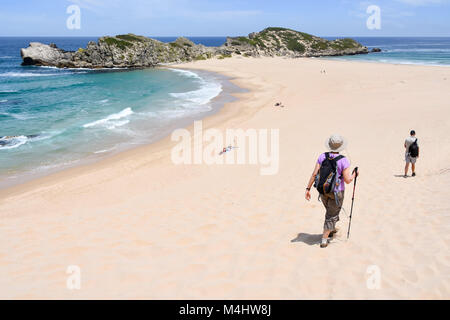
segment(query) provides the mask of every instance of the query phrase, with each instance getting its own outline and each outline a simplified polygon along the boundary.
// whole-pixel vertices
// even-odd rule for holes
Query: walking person
[[[358,175],[358,171],[354,170],[351,174],[349,160],[344,156],[339,153],[346,148],[346,141],[341,135],[333,135],[327,139],[325,144],[328,151],[320,155],[315,166],[315,168],[306,188],[305,198],[309,201],[311,198],[311,187],[314,185],[318,190],[320,194],[320,198],[326,210],[322,239],[320,247],[325,248],[328,246],[329,240],[337,233],[336,224],[339,220],[339,215],[344,201],[345,189],[345,184],[350,184]]]
[[[410,137],[408,137],[405,141],[404,146],[406,150],[405,155],[405,163],[406,161],[405,169],[405,173],[404,178],[408,177],[409,166],[411,163],[412,169],[412,177],[413,177],[417,176],[415,172],[417,159],[419,158],[419,145],[418,140],[416,137],[416,133],[413,129],[410,133]]]

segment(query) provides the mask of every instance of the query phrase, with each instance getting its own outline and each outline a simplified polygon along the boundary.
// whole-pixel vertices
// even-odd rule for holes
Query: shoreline
[[[105,154],[94,152],[86,158],[72,160],[70,164],[62,164],[53,169],[49,169],[39,172],[34,172],[35,168],[28,170],[22,170],[13,174],[13,181],[4,184],[0,183],[0,198],[3,191],[26,184],[33,181],[48,177],[61,172],[79,167],[84,167],[95,164],[125,152],[157,143],[169,137],[172,131],[178,128],[185,128],[192,124],[194,121],[201,120],[214,115],[227,104],[237,99],[234,95],[246,91],[246,89],[239,87],[231,82],[229,77],[224,76],[218,73],[210,72],[203,70],[199,70],[195,73],[202,77],[206,77],[206,81],[211,81],[212,77],[222,85],[222,91],[208,103],[211,105],[211,110],[197,114],[189,115],[175,121],[170,125],[164,128],[164,130],[153,136],[148,138],[147,142],[137,144],[133,143],[117,148],[117,145],[112,149],[106,151]],[[157,69],[175,70],[183,68],[173,68],[170,66],[162,66]],[[4,180],[10,179],[10,175],[6,175]]]
[[[174,165],[170,158],[170,148],[175,144],[167,137],[159,142],[123,152],[94,164],[67,170],[0,193],[0,271],[4,276],[0,281],[0,298],[27,299],[268,299],[449,299],[450,283],[446,274],[450,262],[447,245],[450,201],[447,189],[450,179],[448,164],[450,160],[448,91],[449,69],[420,66],[391,65],[310,59],[290,60],[275,58],[248,59],[236,58],[202,61],[176,66],[182,69],[206,70],[223,74],[238,86],[250,91],[236,94],[238,100],[227,104],[215,114],[202,120],[204,129],[280,129],[279,173],[263,177],[256,165]],[[325,209],[316,201],[307,202],[303,197],[304,188],[319,154],[323,152],[323,142],[331,133],[340,133],[350,141],[345,154],[360,169],[350,241],[346,236],[350,198],[348,187],[338,233],[327,249],[319,249]],[[416,178],[403,179],[404,155],[403,141],[412,128],[416,130],[422,149]],[[78,265],[82,271],[82,289],[73,291],[66,289],[67,266]],[[368,284],[375,266],[381,276],[380,287],[373,289]],[[274,108],[275,102],[283,102],[285,108]]]
[[[78,159],[76,164],[39,174],[24,173],[25,177],[19,181],[7,186],[0,186],[0,201],[3,197],[22,192],[21,187],[27,190],[42,183],[50,182],[53,178],[57,179],[60,177],[64,179],[64,172],[69,171],[78,174],[88,171],[98,164],[109,160],[126,158],[128,153],[134,151],[149,148],[154,145],[158,145],[153,152],[158,152],[164,149],[160,144],[166,145],[169,150],[170,140],[170,132],[178,128],[185,128],[192,132],[193,125],[193,121],[200,120],[204,121],[210,118],[214,117],[231,102],[224,101],[214,101],[232,97],[238,100],[233,103],[239,103],[239,100],[249,98],[241,95],[247,93],[251,95],[255,88],[247,87],[245,83],[236,79],[232,73],[222,73],[216,70],[213,71],[203,68],[198,69],[194,67],[197,62],[190,62],[190,63],[162,65],[156,69],[177,69],[215,75],[219,77],[222,84],[230,83],[235,86],[232,90],[230,87],[228,93],[224,90],[216,97],[211,100],[212,110],[204,113],[201,117],[191,116],[183,118],[176,123],[181,125],[171,125],[164,133],[156,135],[147,143],[126,147],[107,155],[99,156],[89,159]],[[311,60],[356,64],[378,64],[399,67],[434,68],[446,67],[447,66],[435,65],[398,64],[359,60],[332,59],[324,57],[297,58],[304,61]],[[223,119],[209,119],[213,123],[220,123]],[[286,59],[278,57],[267,57],[263,59]],[[118,70],[122,72],[132,71],[134,70]],[[291,59],[294,61],[298,59]],[[238,92],[241,90],[245,92]]]
[[[33,176],[26,178],[25,181],[19,182],[12,185],[0,188],[0,201],[4,198],[32,190],[32,189],[40,186],[69,178],[73,175],[78,175],[91,172],[97,170],[96,167],[105,167],[117,161],[123,160],[127,158],[141,155],[145,153],[157,154],[168,150],[173,144],[170,138],[171,131],[177,128],[185,128],[192,132],[194,118],[197,120],[207,121],[207,125],[205,129],[215,124],[231,118],[233,113],[229,110],[223,110],[230,104],[238,103],[242,99],[246,99],[245,94],[251,95],[254,88],[245,86],[233,77],[216,72],[192,68],[187,68],[182,64],[173,64],[173,65],[159,67],[162,69],[177,69],[202,73],[206,73],[218,75],[222,84],[228,87],[228,91],[224,90],[210,102],[213,106],[212,110],[204,113],[201,117],[196,116],[183,118],[178,122],[180,126],[174,125],[167,129],[164,134],[159,135],[151,142],[127,148],[108,155],[100,156],[95,159],[84,160],[74,165],[41,175]],[[230,83],[235,87],[232,88],[226,83]],[[235,99],[235,101],[228,101],[231,99]]]
[[[450,64],[434,64],[418,63],[408,62],[402,63],[391,61],[384,61],[374,60],[366,59],[368,60],[360,59],[362,60],[354,59],[347,59],[343,58],[346,56],[343,56],[339,57],[325,57],[315,58],[317,59],[331,61],[335,61],[363,63],[380,64],[386,65],[405,66],[431,67],[436,67],[440,68],[442,67],[446,68],[450,67]],[[373,53],[371,54],[375,54],[377,53]]]

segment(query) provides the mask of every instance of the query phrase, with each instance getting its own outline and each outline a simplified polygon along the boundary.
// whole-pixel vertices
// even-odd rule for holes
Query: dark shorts
[[[321,201],[326,209],[326,214],[324,226],[324,230],[333,231],[335,230],[336,224],[339,220],[339,216],[344,200],[344,192],[339,192],[338,195],[339,205],[337,205],[334,194],[321,195]]]

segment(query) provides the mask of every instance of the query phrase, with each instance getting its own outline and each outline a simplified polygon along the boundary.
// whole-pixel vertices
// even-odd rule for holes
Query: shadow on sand
[[[399,178],[403,178],[404,179],[409,178],[413,178],[410,176],[406,176],[406,178],[404,174],[394,174],[394,177]]]
[[[406,177],[404,175],[394,175],[394,177],[401,178],[405,178]],[[407,176],[406,178],[409,178],[411,176]]]
[[[291,240],[292,243],[298,242],[302,242],[309,245],[316,245],[321,243],[322,235],[323,234],[313,234],[299,233],[295,239]]]

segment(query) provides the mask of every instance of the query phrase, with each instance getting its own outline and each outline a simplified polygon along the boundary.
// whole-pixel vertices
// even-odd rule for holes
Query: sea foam
[[[6,116],[7,117],[11,117],[18,120],[26,120],[31,119],[34,117],[24,114],[13,113],[7,112],[1,112],[0,115]],[[1,100],[0,102],[2,102]]]
[[[24,73],[18,72],[7,72],[5,73],[0,73],[0,77],[40,77],[55,76],[67,74],[68,73],[38,73],[22,72]]]
[[[130,120],[122,120],[122,119],[127,117],[134,113],[131,108],[127,108],[118,113],[112,114],[102,119],[83,125],[84,128],[89,128],[98,126],[102,126],[111,129],[122,126],[130,122],[128,121]]]
[[[0,137],[0,150],[14,149],[19,147],[22,145],[26,144],[30,139],[29,137],[25,136],[17,136],[13,137]]]
[[[175,69],[170,69],[171,71],[190,78],[195,78],[201,80],[203,80],[199,75],[193,72],[187,70]]]
[[[48,73],[42,73],[22,72],[10,72],[0,73],[0,77],[9,77],[13,78],[20,77],[42,77],[59,76],[63,75],[80,74],[84,74],[88,72],[86,71],[84,72],[68,72]]]
[[[170,93],[171,96],[180,100],[183,107],[187,109],[201,111],[210,111],[211,109],[209,103],[223,91],[222,84],[213,80],[207,81],[198,75],[193,72],[182,70],[174,69],[172,70],[187,77],[197,79],[200,85],[199,89],[192,91],[180,93]]]

